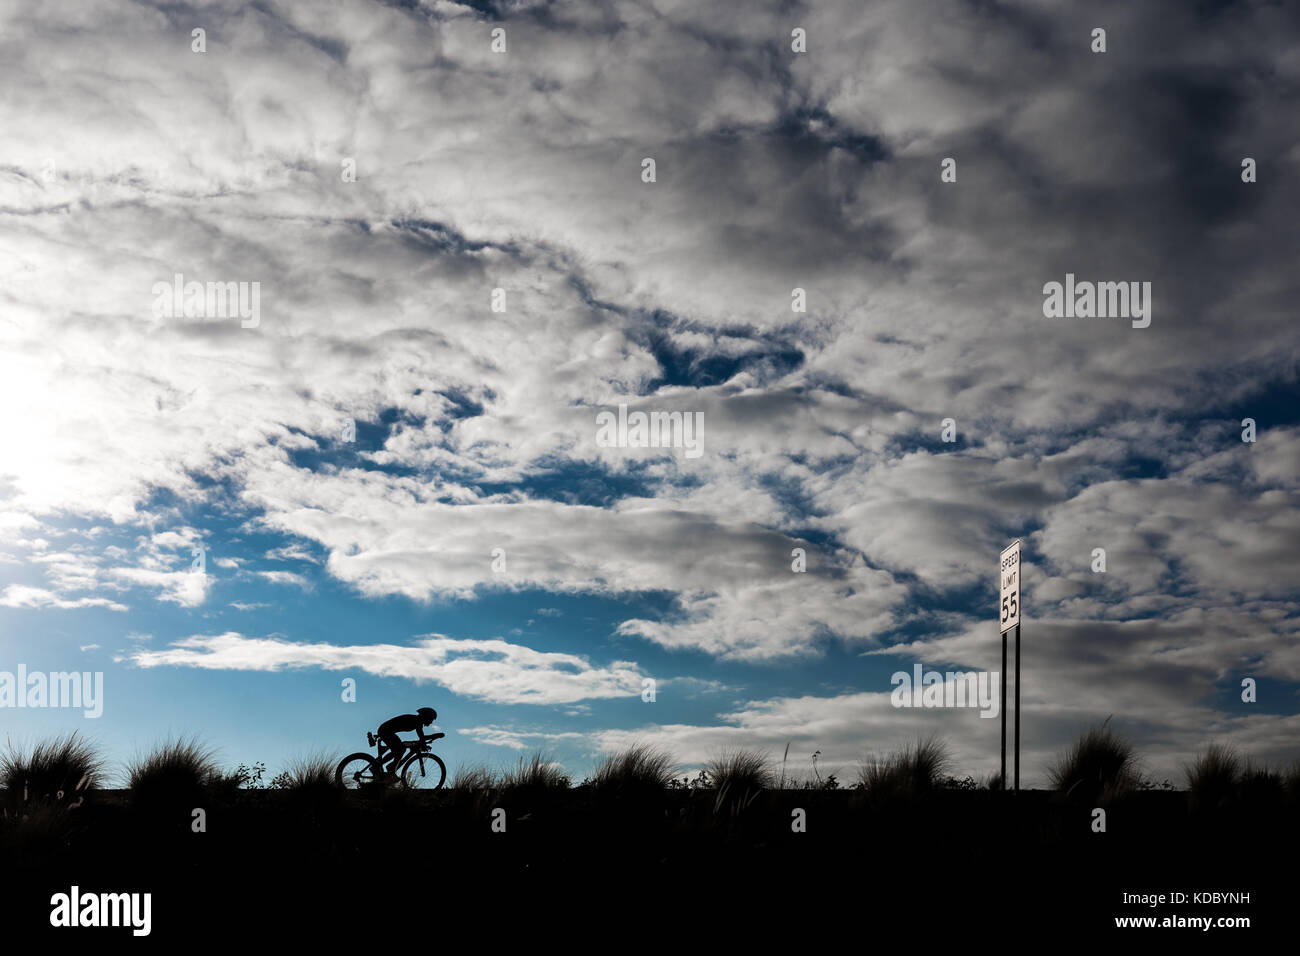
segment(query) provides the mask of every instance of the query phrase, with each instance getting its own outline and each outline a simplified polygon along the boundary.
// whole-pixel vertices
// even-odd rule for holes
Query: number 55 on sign
[[[1004,633],[1020,624],[1020,565],[1021,543],[1018,539],[1002,552],[999,565],[1000,591],[1000,632]]]

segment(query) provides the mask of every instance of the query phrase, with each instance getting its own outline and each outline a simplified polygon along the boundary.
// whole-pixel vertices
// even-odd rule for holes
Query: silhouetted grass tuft
[[[507,789],[526,789],[530,790],[553,789],[568,789],[571,785],[571,780],[560,765],[550,761],[542,752],[536,752],[529,758],[521,757],[516,768],[506,771],[502,776],[501,785]]]
[[[169,803],[187,800],[200,793],[210,786],[219,786],[227,777],[223,776],[214,759],[214,751],[193,738],[178,738],[161,744],[146,756],[135,760],[128,768],[128,785],[134,799],[141,804]]]
[[[247,779],[246,773],[236,770],[226,771],[216,770],[207,781],[207,786],[213,791],[227,798],[232,798],[241,787],[245,786]]]
[[[479,764],[474,765],[462,764],[456,771],[449,786],[454,790],[472,792],[478,792],[491,790],[497,785],[495,776],[486,766]]]
[[[648,743],[638,743],[618,752],[607,755],[594,771],[591,780],[592,786],[598,790],[623,793],[663,790],[669,787],[674,777],[674,762],[671,754]]]
[[[290,762],[286,771],[287,775],[286,789],[302,792],[332,793],[337,789],[335,775],[337,762],[333,756],[327,753],[315,753],[296,758]]]
[[[461,764],[450,779],[448,791],[450,803],[477,818],[490,814],[491,810],[498,804],[501,782],[497,774],[483,764]]]
[[[775,777],[771,757],[754,750],[741,748],[724,751],[709,763],[708,770],[717,792],[714,807],[715,813],[724,810],[734,815],[740,813],[751,805],[763,791],[772,787]]]
[[[1264,766],[1256,767],[1247,759],[1238,787],[1238,795],[1243,804],[1256,808],[1267,805],[1272,806],[1280,805],[1286,798],[1285,782],[1281,774]]]
[[[1295,802],[1300,802],[1300,760],[1292,763],[1282,775],[1282,782],[1284,790],[1288,799]]]
[[[946,743],[934,734],[883,758],[869,759],[860,767],[858,785],[866,793],[869,800],[874,803],[909,801],[938,789],[946,777],[951,761]]]
[[[1207,809],[1225,806],[1230,803],[1241,778],[1243,763],[1238,753],[1229,745],[1214,743],[1208,746],[1205,752],[1184,769],[1189,793],[1189,805],[1194,809]]]
[[[1051,787],[1069,799],[1089,803],[1108,802],[1135,789],[1140,778],[1137,754],[1132,743],[1108,727],[1109,718],[1085,731],[1067,752],[1058,758],[1047,770]]]
[[[19,749],[10,744],[6,753],[0,757],[0,788],[6,792],[6,801],[10,806],[29,805],[42,801],[59,801],[61,792],[65,801],[76,791],[84,792],[97,787],[102,780],[104,764],[89,741],[73,733],[39,742],[28,751]]]

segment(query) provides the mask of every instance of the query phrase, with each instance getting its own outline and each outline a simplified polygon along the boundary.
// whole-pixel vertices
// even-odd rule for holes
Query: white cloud
[[[259,570],[251,573],[271,583],[275,584],[295,586],[303,590],[310,590],[312,586],[310,581],[303,576],[293,572],[274,570]]]
[[[540,651],[501,640],[456,639],[436,634],[419,637],[413,645],[341,645],[322,643],[297,643],[275,638],[252,638],[233,632],[216,635],[194,635],[171,643],[166,649],[134,652],[127,659],[141,667],[178,666],[220,670],[274,671],[286,668],[313,667],[329,670],[359,670],[376,676],[408,678],[418,683],[433,682],[458,695],[503,704],[561,704],[585,700],[640,696],[642,675],[634,663],[618,661],[600,667],[577,655]]]
[[[124,612],[128,610],[127,606],[104,598],[84,597],[69,599],[61,597],[45,589],[21,585],[8,585],[0,596],[0,606],[18,608],[45,608],[66,609],[92,607],[104,607],[111,610]]]
[[[108,575],[134,585],[155,589],[158,593],[158,599],[164,602],[177,604],[184,607],[197,607],[205,601],[211,586],[211,576],[202,572],[188,570],[182,571],[164,571],[133,567],[108,569]]]

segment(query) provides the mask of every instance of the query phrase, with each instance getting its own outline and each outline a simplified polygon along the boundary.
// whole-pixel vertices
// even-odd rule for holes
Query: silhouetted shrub
[[[324,797],[332,797],[338,794],[336,779],[337,762],[332,755],[325,753],[316,753],[292,759],[287,768],[277,778],[280,788],[301,796]]]
[[[1184,769],[1189,791],[1188,798],[1190,807],[1195,810],[1204,810],[1224,807],[1231,802],[1241,778],[1242,760],[1235,750],[1228,745],[1213,743],[1191,764]]]
[[[495,776],[486,766],[479,764],[473,765],[460,765],[453,776],[450,786],[453,790],[474,792],[491,790],[497,785]]]
[[[104,763],[88,740],[74,733],[39,742],[29,750],[10,747],[0,759],[0,788],[5,791],[6,806],[30,806],[41,801],[57,802],[67,799],[74,792],[84,793],[97,787],[102,781]]]
[[[230,778],[223,775],[215,762],[213,751],[194,738],[180,738],[162,743],[145,757],[136,759],[128,768],[128,786],[137,804],[152,806],[185,804],[203,795],[210,786],[218,786]]]
[[[694,778],[686,775],[679,778],[674,775],[669,780],[667,789],[676,790],[710,790],[715,789],[707,768],[700,768]]]
[[[588,782],[599,791],[621,793],[642,792],[668,789],[674,785],[674,761],[670,754],[647,743],[638,743],[618,752],[607,755],[595,769]]]
[[[1136,751],[1132,743],[1109,728],[1108,719],[1101,724],[1086,730],[1066,753],[1058,758],[1047,772],[1051,787],[1070,800],[1091,804],[1106,803],[1135,789],[1140,776]]]
[[[1284,780],[1281,774],[1266,767],[1253,767],[1248,758],[1238,786],[1238,797],[1245,806],[1262,808],[1279,806],[1284,802],[1286,795]]]
[[[1282,775],[1282,782],[1284,790],[1288,799],[1294,802],[1300,802],[1300,761],[1295,761]]]
[[[738,814],[748,808],[764,790],[773,786],[774,774],[771,758],[757,751],[742,748],[725,751],[709,762],[708,771],[716,789],[714,811]]]
[[[947,745],[936,736],[932,735],[883,758],[868,759],[859,769],[858,784],[872,803],[903,802],[914,800],[939,788],[945,780],[951,761]]]
[[[207,782],[207,788],[215,795],[226,801],[233,800],[240,789],[263,789],[261,781],[265,771],[265,765],[258,761],[251,768],[242,763],[233,771],[215,770]],[[274,780],[270,786],[276,787]]]
[[[502,776],[501,784],[504,789],[514,790],[568,789],[571,785],[571,780],[560,765],[550,761],[544,754],[537,752],[529,758],[521,757],[516,768],[506,771]]]

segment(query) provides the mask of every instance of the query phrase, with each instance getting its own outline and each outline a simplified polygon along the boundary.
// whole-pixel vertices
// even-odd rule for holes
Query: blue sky
[[[891,675],[918,662],[941,671],[997,670],[996,563],[1007,541],[1024,539],[1024,770],[1029,785],[1083,727],[1111,716],[1163,779],[1215,740],[1275,764],[1300,758],[1300,397],[1295,299],[1297,140],[1296,14],[1266,4],[1101,4],[1070,12],[1039,3],[754,4],[744,18],[710,4],[350,3],[14,5],[0,37],[0,377],[0,671],[104,671],[104,716],[91,720],[65,709],[0,709],[13,741],[77,729],[95,736],[118,764],[172,734],[200,734],[230,765],[355,750],[383,718],[427,704],[438,708],[448,762],[502,765],[540,749],[581,778],[604,751],[648,738],[691,768],[742,745],[852,774],[860,760],[935,731],[947,738],[960,774],[996,770],[998,723],[971,710],[893,708]],[[1152,283],[1151,322],[1044,315],[1044,286],[1071,273],[1082,280]],[[701,419],[703,452],[602,444],[596,415],[619,408]],[[258,287],[258,314],[161,311],[155,289],[174,278]],[[357,680],[356,703],[341,700],[342,679]]]

